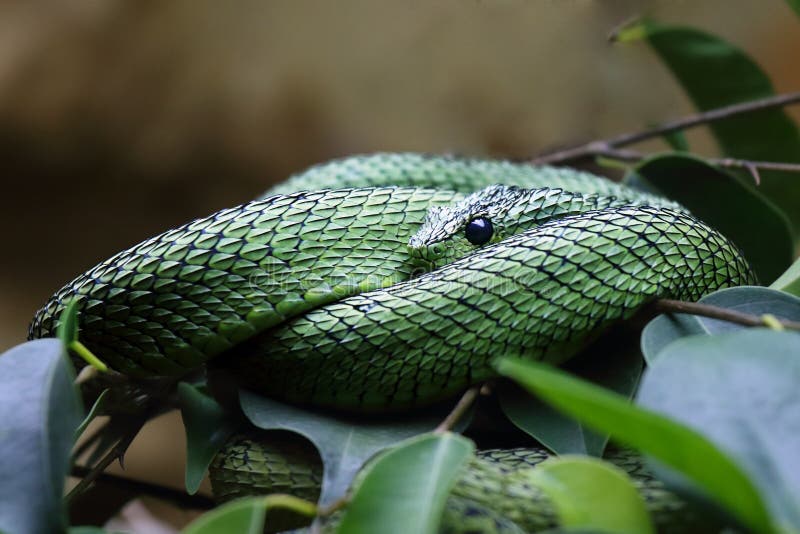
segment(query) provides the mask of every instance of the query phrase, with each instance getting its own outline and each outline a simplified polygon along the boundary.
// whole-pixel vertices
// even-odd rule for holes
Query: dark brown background
[[[746,48],[770,73],[778,91],[800,88],[800,22],[781,0],[627,1],[454,1],[427,2],[239,1],[187,0],[170,2],[74,0],[58,2],[0,1],[0,165],[2,180],[0,283],[0,350],[22,341],[32,312],[62,283],[120,249],[177,224],[253,198],[269,184],[311,164],[337,156],[376,151],[420,151],[522,157],[553,146],[626,131],[691,111],[686,97],[644,44],[607,45],[608,30],[632,15],[651,13],[663,21],[703,27]],[[180,485],[183,460],[163,451],[182,447],[177,419],[167,417],[136,444],[128,460],[131,474]],[[691,134],[701,147],[711,148],[702,134]]]

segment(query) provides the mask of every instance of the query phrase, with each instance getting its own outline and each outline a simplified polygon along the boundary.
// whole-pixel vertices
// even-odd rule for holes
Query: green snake
[[[204,217],[142,242],[97,265],[56,292],[34,318],[29,331],[30,338],[53,336],[67,303],[76,300],[81,341],[113,370],[133,378],[181,377],[213,361],[236,370],[256,391],[284,401],[354,411],[404,410],[449,398],[473,384],[495,377],[491,359],[503,353],[561,364],[616,321],[628,318],[656,297],[695,300],[716,289],[755,282],[752,272],[734,244],[676,203],[579,171],[497,161],[407,154],[381,154],[344,159],[317,166],[270,190],[258,200]]]

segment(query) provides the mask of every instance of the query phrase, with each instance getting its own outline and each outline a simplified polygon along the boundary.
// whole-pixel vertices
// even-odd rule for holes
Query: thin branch
[[[145,420],[144,418],[140,424],[136,425],[128,434],[120,439],[98,463],[94,465],[84,478],[69,492],[65,498],[66,502],[68,503],[87,489],[98,476],[114,461],[118,459],[122,466],[125,452],[144,424]]]
[[[750,160],[731,158],[704,158],[704,161],[717,166],[727,168],[741,168],[747,170],[751,175],[757,185],[760,184],[760,177],[759,170],[767,170],[800,173],[800,163],[790,163],[766,161]],[[591,154],[592,156],[627,162],[635,162],[647,158],[648,154],[626,149],[617,149],[606,147],[597,147]]]
[[[605,140],[598,140],[567,149],[543,154],[531,160],[532,164],[545,164],[562,163],[582,159],[596,155],[598,150],[623,147],[670,133],[689,129],[701,125],[743,114],[800,103],[800,92],[793,92],[745,102],[686,116],[678,119],[665,122],[652,128],[640,131],[622,134]]]
[[[434,431],[436,433],[443,433],[451,430],[456,423],[460,420],[469,409],[479,394],[482,386],[478,385],[479,386],[474,386],[466,391],[450,413],[448,415],[437,427]]]
[[[179,506],[197,509],[211,509],[216,505],[213,499],[200,495],[189,495],[180,490],[147,482],[107,473],[100,473],[94,477],[94,481],[105,483],[125,489],[137,494],[150,496],[173,503]],[[76,465],[71,469],[71,476],[82,478],[88,477],[92,471],[89,467]]]
[[[764,326],[771,327],[777,324],[784,329],[800,331],[800,322],[777,319],[770,315],[758,316],[720,307],[698,303],[687,302],[669,299],[659,299],[654,302],[654,306],[657,311],[683,313],[702,316],[726,321],[747,326],[755,327]]]

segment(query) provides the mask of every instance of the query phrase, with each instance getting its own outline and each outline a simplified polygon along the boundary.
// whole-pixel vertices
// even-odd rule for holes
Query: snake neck
[[[630,191],[621,197],[586,193],[577,193],[555,188],[522,189],[514,186],[492,185],[468,196],[463,200],[449,206],[436,206],[429,209],[425,221],[417,232],[409,241],[409,255],[419,266],[427,270],[436,269],[477,251],[484,246],[497,243],[509,237],[557,219],[586,212],[621,206],[650,205],[655,203],[651,197],[642,197],[638,192]],[[476,244],[471,238],[469,225],[479,220],[483,226],[488,225],[491,235],[483,242]],[[673,204],[665,200],[665,204]]]

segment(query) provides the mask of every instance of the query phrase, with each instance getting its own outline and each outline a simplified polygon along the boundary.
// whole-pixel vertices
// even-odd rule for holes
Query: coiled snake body
[[[500,162],[402,154],[380,154],[342,160],[318,166],[281,184],[259,200],[200,219],[164,233],[120,253],[83,274],[57,292],[34,317],[29,337],[53,336],[62,310],[70,300],[78,300],[80,340],[114,370],[134,377],[181,376],[215,358],[241,370],[250,385],[267,395],[294,402],[359,411],[399,410],[440,400],[493,376],[491,358],[509,354],[562,363],[612,323],[633,314],[657,296],[694,300],[717,288],[754,282],[752,273],[734,244],[672,202],[581,172]]]

